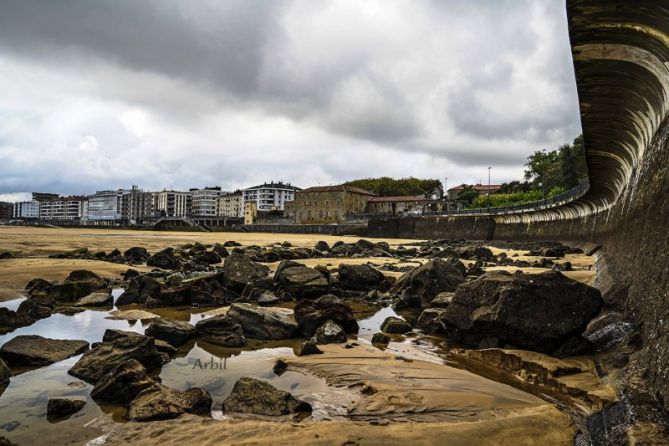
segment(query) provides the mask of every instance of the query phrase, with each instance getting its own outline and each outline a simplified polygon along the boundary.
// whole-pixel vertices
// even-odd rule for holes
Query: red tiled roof
[[[477,191],[496,190],[500,189],[502,185],[482,185],[478,184],[480,185],[476,185],[468,186]],[[454,190],[464,190],[467,185],[462,184],[464,185],[457,186],[449,189],[449,191]]]
[[[334,185],[332,186],[320,186],[307,188],[297,192],[297,193],[322,192],[348,192],[360,194],[365,195],[376,196],[376,194],[366,190],[359,188],[350,186],[340,185]]]
[[[429,199],[424,197],[416,196],[386,196],[382,197],[376,197],[372,198],[369,202],[412,202],[425,201],[429,201]]]

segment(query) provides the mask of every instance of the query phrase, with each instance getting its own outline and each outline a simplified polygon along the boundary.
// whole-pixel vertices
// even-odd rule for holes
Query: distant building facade
[[[13,212],[13,204],[8,202],[0,202],[0,220],[8,220],[12,218]]]
[[[25,201],[14,203],[13,206],[12,218],[19,219],[39,219],[39,202],[35,200]]]
[[[191,214],[192,200],[192,196],[190,192],[176,191],[169,191],[165,190],[154,194],[154,199],[156,203],[155,209],[160,216],[167,217],[184,217]]]
[[[108,190],[106,191],[96,191],[95,194],[88,196],[88,209],[87,220],[91,222],[112,222],[122,220],[122,212],[123,190]]]
[[[244,209],[244,225],[251,225],[255,223],[258,216],[258,212],[257,205],[255,201],[251,201],[246,203]]]
[[[145,192],[134,185],[130,190],[121,190],[122,197],[121,204],[121,220],[130,224],[137,224],[146,219],[152,218],[156,216],[154,198],[154,194],[150,192]]]
[[[240,218],[244,216],[244,209],[242,205],[243,199],[243,195],[241,191],[225,194],[218,197],[218,216]]]
[[[262,212],[285,209],[285,203],[295,200],[295,193],[301,189],[282,182],[270,182],[242,190],[243,196],[242,207],[251,202],[255,202],[258,211]]]
[[[392,196],[388,197],[372,197],[367,203],[366,213],[374,215],[387,215],[391,216],[414,215],[422,214],[430,201],[428,198],[415,196]]]
[[[458,195],[466,189],[469,188],[473,189],[478,195],[483,195],[498,192],[501,187],[500,185],[485,185],[479,184],[468,186],[470,185],[463,184],[458,186],[448,189],[447,193],[447,197],[449,201],[457,201]]]
[[[80,221],[86,219],[88,212],[88,198],[84,196],[70,196],[66,197],[61,197],[43,198],[39,203],[39,220],[62,221]]]
[[[218,215],[218,198],[225,193],[218,187],[206,187],[202,189],[191,189],[190,191],[192,195],[192,203],[191,214],[194,216],[209,216],[213,217]]]
[[[335,186],[313,187],[298,191],[295,195],[294,203],[289,208],[290,213],[298,224],[323,224],[344,223],[348,214],[361,214],[365,212],[369,200],[377,195],[366,190],[354,187],[342,185]]]

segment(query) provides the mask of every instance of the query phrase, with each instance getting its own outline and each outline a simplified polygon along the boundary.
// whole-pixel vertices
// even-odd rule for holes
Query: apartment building
[[[12,218],[13,210],[13,204],[8,202],[0,202],[0,220],[8,220]]]
[[[14,203],[13,206],[12,218],[19,219],[39,219],[39,202],[35,200],[25,201]]]
[[[218,199],[221,195],[229,193],[227,192],[223,192],[220,187],[216,186],[217,187],[206,187],[202,189],[190,189],[192,196],[192,204],[191,215],[196,216],[208,216],[213,217],[218,215]]]
[[[145,192],[134,184],[130,190],[121,190],[122,195],[121,206],[121,219],[125,222],[132,224],[137,224],[146,219],[154,217],[156,213],[154,206],[154,194],[150,192]]]
[[[88,198],[84,196],[77,196],[43,198],[39,203],[39,220],[65,220],[69,221],[82,220],[87,217],[88,209]]]
[[[120,221],[122,219],[123,195],[123,190],[109,190],[105,191],[96,191],[95,194],[88,196],[88,211],[87,220],[91,222],[116,221]]]
[[[155,209],[160,216],[167,217],[184,217],[191,214],[192,200],[192,196],[191,192],[176,191],[170,190],[164,190],[154,195],[155,204]]]
[[[244,216],[244,209],[242,205],[243,199],[243,195],[241,191],[236,191],[236,192],[225,194],[218,197],[218,210],[217,212],[218,216],[240,218]]]
[[[243,198],[242,207],[244,208],[247,202],[256,202],[257,212],[265,212],[275,210],[279,210],[283,211],[285,208],[285,203],[295,200],[295,193],[301,189],[292,185],[274,181],[242,190]]]

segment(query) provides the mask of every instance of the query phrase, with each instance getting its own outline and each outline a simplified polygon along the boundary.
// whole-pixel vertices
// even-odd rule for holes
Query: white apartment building
[[[155,205],[157,213],[161,216],[168,217],[185,217],[191,213],[192,200],[192,196],[190,192],[174,191],[169,191],[165,190],[160,192],[155,193]]]
[[[96,193],[88,197],[88,213],[87,217],[88,221],[96,222],[97,221],[114,221],[122,219],[122,208],[123,190],[117,190],[115,191],[96,191]]]
[[[14,203],[12,213],[12,218],[23,219],[35,219],[39,218],[39,210],[40,206],[38,201],[34,200],[26,201]]]
[[[243,217],[244,213],[244,209],[242,205],[243,195],[241,191],[235,192],[219,196],[218,199],[218,216],[229,217],[235,217],[239,218]]]
[[[229,193],[227,192],[223,192],[220,187],[206,187],[202,189],[191,189],[190,191],[192,195],[192,202],[191,215],[196,216],[207,216],[214,217],[218,215],[218,199],[221,195]]]
[[[87,197],[81,196],[71,196],[67,197],[50,198],[40,201],[39,208],[39,220],[82,220],[87,217],[88,201]]]
[[[259,212],[285,209],[285,203],[295,200],[295,192],[301,189],[291,185],[280,182],[271,182],[249,188],[243,190],[243,195],[242,210],[248,202],[255,202]]]

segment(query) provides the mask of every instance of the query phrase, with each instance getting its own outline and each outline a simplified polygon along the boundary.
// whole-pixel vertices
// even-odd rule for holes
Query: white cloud
[[[137,184],[148,189],[183,188],[218,184],[229,190],[279,178],[304,187],[378,175],[449,178],[449,185],[484,180],[491,164],[495,183],[520,178],[525,157],[537,148],[554,147],[574,138],[580,131],[564,6],[555,0],[503,2],[475,2],[414,0],[350,2],[300,0],[275,2],[233,1],[223,3],[202,1],[117,2],[95,8],[85,1],[69,0],[56,9],[28,0],[3,8],[0,23],[0,194],[37,190],[76,194]],[[99,30],[94,37],[87,30],[92,26]]]

